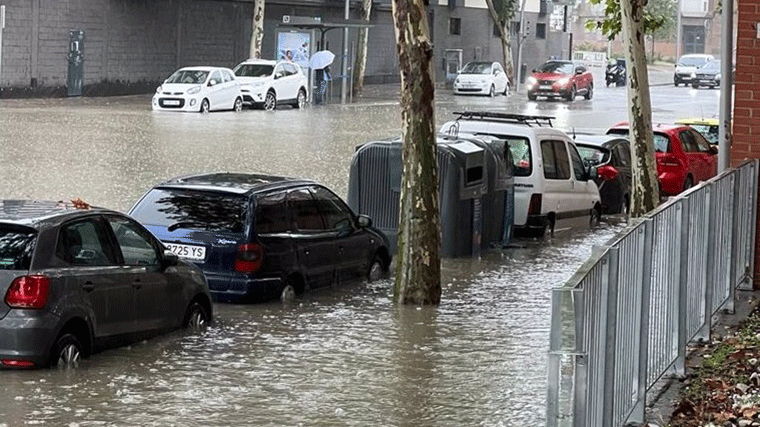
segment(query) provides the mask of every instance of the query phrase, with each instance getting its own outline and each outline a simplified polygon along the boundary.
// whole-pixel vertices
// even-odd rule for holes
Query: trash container
[[[81,96],[82,92],[84,76],[83,77],[84,49],[84,43],[85,33],[81,30],[73,30],[69,32],[69,46],[68,57],[67,92],[68,96]]]
[[[439,187],[439,214],[441,226],[441,256],[449,257],[476,255],[483,249],[503,240],[505,224],[511,229],[512,222],[505,223],[504,209],[506,205],[505,193],[510,184],[507,166],[495,140],[488,143],[478,138],[457,138],[441,134],[437,140],[437,156]],[[351,162],[347,202],[354,211],[371,217],[375,226],[385,233],[395,252],[399,219],[399,204],[402,170],[401,139],[366,143],[358,148]]]

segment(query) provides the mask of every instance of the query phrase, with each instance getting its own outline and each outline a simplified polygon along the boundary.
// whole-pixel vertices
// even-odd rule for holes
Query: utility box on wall
[[[84,75],[83,67],[84,59],[84,40],[85,34],[83,30],[73,30],[69,32],[68,61],[67,88],[68,96],[81,96],[82,92]]]

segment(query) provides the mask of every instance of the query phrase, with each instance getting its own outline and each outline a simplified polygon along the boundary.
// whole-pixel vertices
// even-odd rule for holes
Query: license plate
[[[164,105],[171,106],[178,106],[180,103],[180,101],[178,100],[164,100]]]
[[[206,248],[202,246],[195,246],[179,244],[169,243],[164,242],[165,246],[179,257],[191,260],[203,261],[205,258],[205,254]]]
[[[541,85],[540,84],[539,89],[544,90],[551,90],[552,88],[552,86],[550,85]]]

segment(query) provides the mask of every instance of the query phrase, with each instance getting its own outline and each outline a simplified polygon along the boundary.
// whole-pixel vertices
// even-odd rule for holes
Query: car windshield
[[[667,153],[671,151],[670,138],[666,134],[654,133],[653,138],[655,151],[661,153]],[[608,134],[623,135],[628,136],[630,130],[626,128],[620,128],[618,129],[611,129],[607,132]]]
[[[465,67],[461,70],[461,74],[491,74],[491,63],[483,62],[472,62],[465,65]]]
[[[719,144],[719,126],[708,125],[692,124],[689,126],[701,133],[707,140],[711,144]]]
[[[707,63],[700,68],[700,71],[712,71],[716,72],[720,71],[720,62],[719,60],[715,60]]]
[[[35,230],[24,227],[20,227],[13,225],[6,225],[0,224],[0,270],[28,270],[30,267],[31,256],[34,248],[34,242],[37,234]]]
[[[572,63],[558,62],[551,61],[545,63],[538,68],[536,72],[545,73],[573,74],[574,70],[574,66]]]
[[[180,189],[152,189],[130,214],[141,223],[146,224],[166,227],[172,231],[179,229],[188,229],[218,232],[229,232],[238,233],[243,231],[243,225],[246,201],[246,196],[223,192],[205,191],[196,191]]]
[[[241,77],[257,77],[268,76],[272,74],[274,69],[273,65],[263,64],[239,64],[234,70],[235,75]]]
[[[196,70],[180,70],[176,72],[166,80],[166,83],[194,84],[201,84],[205,82],[208,75],[208,71]]]
[[[705,64],[709,60],[704,57],[682,57],[678,63],[679,66],[694,67],[699,67]]]
[[[609,152],[598,147],[576,144],[576,146],[581,157],[586,165],[595,165],[600,164],[607,160],[606,158]]]

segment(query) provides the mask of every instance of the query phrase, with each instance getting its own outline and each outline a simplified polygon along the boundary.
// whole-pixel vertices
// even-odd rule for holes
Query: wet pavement
[[[566,281],[591,252],[592,246],[608,240],[622,225],[603,224],[598,230],[571,230],[541,241],[521,240],[523,247],[485,251],[481,257],[443,260],[443,291],[441,307],[399,307],[391,302],[392,281],[350,284],[307,294],[290,304],[215,305],[216,322],[207,332],[198,335],[179,332],[94,355],[76,370],[0,371],[0,426],[34,425],[67,426],[162,426],[301,425],[520,426],[544,424],[551,289]],[[299,110],[284,107],[273,112],[250,110],[207,114],[150,112],[150,96],[0,101],[0,198],[69,199],[79,197],[94,204],[126,211],[149,186],[175,175],[218,170],[271,173],[314,178],[346,196],[350,159],[357,144],[399,135],[400,117],[395,85],[369,87],[365,98],[351,105],[331,104]],[[625,88],[597,88],[594,100],[528,102],[521,94],[493,98],[455,97],[443,89],[436,94],[438,126],[459,110],[488,109],[554,115],[559,128],[601,132],[616,122],[627,120]],[[656,122],[717,112],[718,90],[662,87],[652,92]]]

